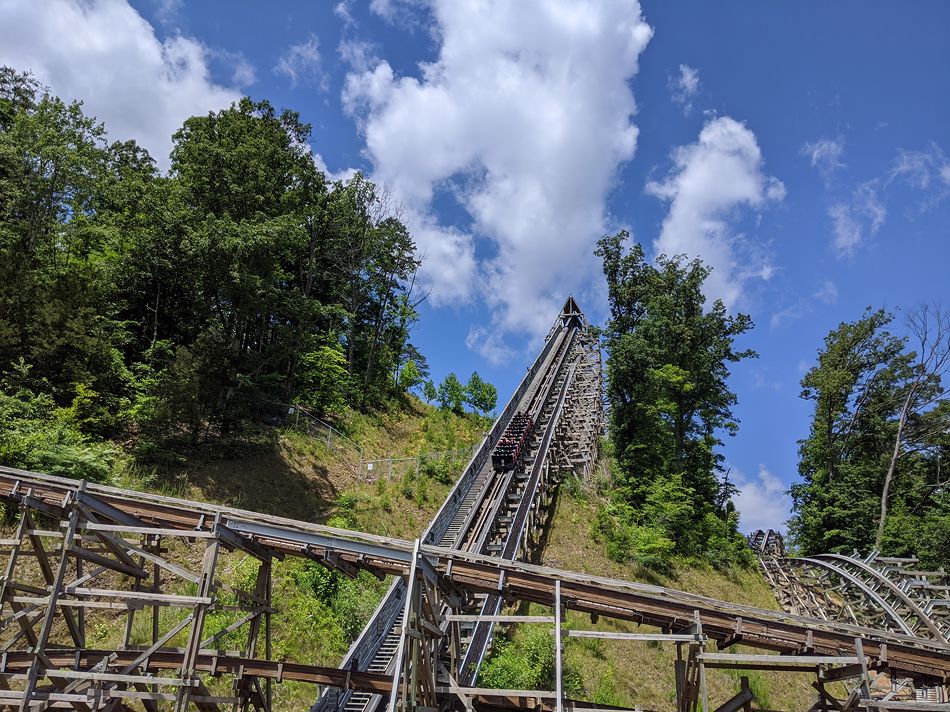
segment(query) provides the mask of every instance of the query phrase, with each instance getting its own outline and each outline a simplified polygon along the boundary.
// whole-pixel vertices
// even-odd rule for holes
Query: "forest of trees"
[[[737,397],[727,386],[730,364],[756,355],[750,350],[736,350],[734,341],[753,326],[747,315],[729,316],[720,300],[708,307],[701,288],[710,271],[701,262],[660,256],[651,265],[638,243],[627,248],[628,233],[603,237],[598,247],[608,288],[611,314],[605,333],[611,437],[616,463],[610,486],[610,504],[599,512],[597,527],[614,559],[634,559],[647,566],[665,567],[673,556],[703,559],[716,565],[748,564],[752,558],[744,539],[737,531],[738,517],[730,500],[735,491],[722,469],[720,433],[736,434],[737,424],[732,412]]]
[[[104,454],[94,444],[107,439],[128,439],[145,448],[172,436],[195,443],[227,435],[273,411],[274,403],[299,403],[322,415],[346,407],[378,409],[429,375],[425,360],[409,340],[421,297],[413,287],[418,261],[412,238],[385,194],[361,175],[333,184],[316,168],[309,148],[310,128],[296,113],[245,98],[228,109],[187,119],[174,136],[170,170],[163,176],[145,150],[131,141],[108,142],[105,127],[84,113],[81,104],[62,102],[26,74],[0,68],[0,344],[0,462],[85,477],[100,474]]]
[[[791,486],[794,506],[790,527],[792,542],[804,554],[879,550],[891,556],[918,555],[926,566],[950,565],[950,431],[950,315],[939,307],[925,305],[904,315],[902,335],[894,334],[895,315],[883,310],[869,310],[858,320],[840,325],[828,334],[816,364],[802,379],[802,396],[815,404],[809,435],[800,442],[800,483]]]

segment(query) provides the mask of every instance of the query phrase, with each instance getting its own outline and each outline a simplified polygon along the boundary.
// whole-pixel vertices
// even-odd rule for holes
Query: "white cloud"
[[[0,63],[31,72],[63,99],[82,99],[86,112],[105,122],[112,140],[133,138],[148,149],[161,168],[168,168],[171,137],[187,117],[226,107],[241,96],[237,91],[213,82],[208,68],[209,51],[198,41],[179,35],[160,42],[150,24],[124,0],[49,0],[42,2],[11,0],[0,4]]]
[[[256,82],[256,72],[253,66],[243,56],[236,59],[232,76],[232,82],[237,86],[242,87],[246,87]]]
[[[811,165],[819,170],[827,179],[835,170],[846,167],[842,160],[844,148],[844,141],[840,138],[834,140],[824,138],[812,143],[805,143],[801,149],[801,153],[809,158]]]
[[[836,304],[838,297],[838,290],[836,284],[830,280],[826,280],[819,289],[815,292],[814,297],[817,300],[829,304]]]
[[[739,529],[746,534],[759,529],[784,529],[784,524],[790,516],[791,504],[790,497],[786,494],[787,486],[764,466],[760,463],[757,477],[751,479],[735,469],[731,473],[734,484],[738,487],[739,493],[732,498],[740,514]]]
[[[801,301],[773,313],[770,319],[770,328],[777,329],[783,322],[800,319],[805,315],[806,306]]]
[[[921,213],[927,211],[950,196],[950,163],[940,146],[933,142],[927,151],[899,150],[888,180],[901,179],[923,195],[918,208]]]
[[[510,360],[513,352],[504,342],[500,332],[495,329],[487,329],[480,326],[472,325],[466,338],[466,346],[480,355],[493,365],[500,365]]]
[[[932,143],[929,151],[899,150],[891,171],[891,177],[898,177],[902,178],[913,187],[923,191],[942,182],[950,184],[950,164],[937,144]]]
[[[350,180],[357,173],[357,169],[353,168],[347,168],[336,171],[331,171],[328,167],[322,155],[318,153],[313,153],[312,156],[317,169],[326,175],[327,179],[332,182],[341,181],[345,182]]]
[[[773,313],[770,319],[770,325],[772,329],[778,328],[782,323],[799,319],[811,314],[815,311],[816,303],[836,304],[838,296],[838,289],[834,282],[826,279],[822,284],[810,297],[800,296],[791,304]]]
[[[257,82],[256,70],[243,53],[238,51],[233,51],[217,48],[206,48],[207,56],[231,72],[231,83],[235,86],[243,89]]]
[[[434,1],[431,9],[439,51],[436,61],[420,66],[421,77],[397,76],[387,61],[348,76],[342,99],[365,133],[367,154],[376,169],[373,178],[390,186],[409,219],[426,228],[413,234],[427,258],[422,271],[436,304],[463,300],[481,292],[493,310],[496,328],[542,335],[570,289],[582,286],[595,275],[594,242],[606,228],[605,201],[619,165],[633,156],[638,132],[630,119],[636,108],[629,81],[638,70],[638,59],[652,35],[635,0],[580,4],[567,0],[527,3]],[[433,216],[433,197],[448,190],[472,219],[464,230],[443,227]],[[375,1],[373,10],[392,17],[394,4]],[[478,264],[475,260],[475,243],[481,240]]]
[[[340,57],[352,71],[360,73],[366,72],[379,61],[375,53],[376,47],[372,42],[350,39],[345,39],[340,42],[337,52]]]
[[[183,5],[183,0],[155,0],[156,8],[156,18],[161,24],[168,25],[172,23],[176,20]]]
[[[344,27],[348,29],[355,27],[356,22],[351,12],[352,0],[341,0],[334,6],[334,14],[338,16],[343,22]]]
[[[671,91],[671,97],[674,102],[682,107],[684,114],[689,114],[693,108],[692,100],[699,90],[700,82],[698,70],[685,64],[680,64],[679,69],[680,73],[678,77],[670,77],[669,84]]]
[[[851,254],[862,239],[860,226],[853,216],[850,206],[845,203],[836,203],[829,207],[828,213],[833,222],[833,246],[840,255]]]
[[[311,34],[307,41],[288,47],[283,53],[274,68],[274,72],[289,78],[292,88],[301,83],[317,86],[323,90],[327,88],[327,80],[322,68],[322,62],[319,50],[319,40],[315,35]]]
[[[876,234],[885,221],[887,212],[878,195],[878,182],[873,180],[860,184],[854,191],[850,200],[836,202],[829,207],[828,213],[832,220],[833,234],[832,246],[839,256],[850,256],[865,239]]]
[[[673,153],[674,168],[663,182],[651,181],[645,186],[648,193],[671,202],[659,237],[654,244],[656,252],[672,256],[684,254],[690,259],[698,257],[714,270],[705,284],[706,295],[713,299],[722,299],[727,307],[734,306],[743,297],[745,285],[751,280],[770,276],[774,270],[757,255],[752,245],[733,229],[742,207],[760,210],[768,203],[781,201],[785,195],[784,185],[776,178],[766,176],[763,170],[763,158],[754,133],[744,125],[729,117],[721,117],[709,121],[702,130],[696,143],[677,148]]]

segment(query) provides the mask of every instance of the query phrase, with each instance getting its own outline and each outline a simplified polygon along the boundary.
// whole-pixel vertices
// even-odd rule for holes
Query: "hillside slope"
[[[598,505],[597,496],[567,493],[566,488],[559,495],[541,558],[542,564],[591,574],[659,585],[738,603],[774,610],[779,608],[765,580],[756,569],[735,569],[720,571],[707,566],[681,563],[666,575],[646,570],[633,563],[619,563],[607,557],[604,545],[595,539],[592,526]],[[675,646],[624,641],[592,639],[569,639],[565,648],[566,664],[571,684],[597,702],[626,706],[643,705],[646,709],[671,710],[675,707],[673,662],[675,658]],[[707,674],[710,702],[714,708],[739,691],[739,676],[747,674],[760,709],[806,709],[813,697],[809,676],[752,672],[739,673],[709,670]],[[569,627],[626,632],[650,632],[650,627],[603,619],[592,625],[589,617],[569,611],[565,621]],[[525,632],[520,631],[511,636],[516,639]]]
[[[417,470],[414,460],[374,481],[358,478],[359,453],[348,445],[327,447],[326,439],[283,428],[264,429],[225,450],[198,450],[160,467],[121,466],[109,484],[178,497],[240,507],[266,513],[404,538],[416,538],[434,515],[466,461],[465,449],[481,441],[487,419],[471,414],[457,415],[411,400],[399,410],[371,415],[350,412],[338,425],[363,451],[364,458],[407,457],[440,451],[460,451],[451,456],[423,461]],[[272,618],[273,658],[336,666],[391,584],[363,572],[353,580],[309,560],[290,557],[273,563],[272,596],[277,612]],[[254,590],[259,562],[241,552],[223,552],[219,555],[216,580],[225,604],[238,602],[228,600],[227,589]],[[86,635],[90,646],[119,649],[125,642],[127,614],[104,610],[90,613]],[[307,710],[318,691],[313,685],[285,682],[274,686],[274,710]],[[200,569],[200,553],[171,538],[166,541],[166,559],[192,571]],[[151,643],[151,611],[140,610],[132,613],[130,644],[143,645]],[[210,637],[238,621],[239,611],[223,609],[208,615],[204,633]],[[232,651],[245,647],[246,628],[225,634],[217,644]],[[169,630],[189,612],[168,607],[160,613],[160,630]],[[166,580],[166,594],[193,595],[195,586],[181,579],[176,585]],[[23,566],[17,579],[36,585],[43,584],[35,567]],[[51,641],[66,644],[70,639],[64,624],[58,621]],[[226,693],[223,680],[208,676],[204,681],[212,691]],[[186,629],[167,643],[173,647],[186,645]],[[100,577],[103,586],[110,584],[109,574]],[[5,535],[12,531],[13,521],[7,520]],[[264,656],[263,642],[255,653]]]

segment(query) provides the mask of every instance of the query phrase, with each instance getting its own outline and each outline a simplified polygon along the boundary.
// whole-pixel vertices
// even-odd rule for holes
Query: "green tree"
[[[414,360],[410,359],[404,365],[400,372],[399,379],[399,385],[400,389],[407,392],[416,387],[422,382],[422,378]]]
[[[273,402],[302,402],[322,412],[380,408],[428,376],[425,358],[408,340],[421,298],[412,294],[418,264],[412,236],[393,210],[387,196],[361,174],[331,184],[313,162],[310,127],[295,112],[245,98],[220,111],[188,118],[174,136],[169,174],[159,175],[149,154],[130,141],[107,142],[105,126],[83,113],[81,104],[60,101],[28,75],[3,66],[0,70],[0,329],[0,379],[21,363],[31,371],[33,395],[48,399],[83,435],[156,441],[189,433],[193,442],[242,433],[240,426],[269,412]]]
[[[299,402],[310,407],[318,414],[323,415],[340,411],[345,405],[348,386],[345,357],[339,344],[322,345],[322,346],[301,356],[301,369],[300,376],[301,390],[298,398]]]
[[[423,388],[423,395],[427,402],[430,403],[438,398],[438,392],[433,381],[431,379],[425,381]]]
[[[730,525],[728,535],[738,540],[727,497],[722,496],[720,434],[734,435],[739,427],[732,411],[737,399],[727,382],[731,364],[756,355],[752,350],[737,350],[735,340],[753,326],[748,315],[728,315],[721,300],[708,305],[701,289],[710,271],[701,262],[658,256],[654,266],[648,263],[640,245],[624,246],[630,235],[624,231],[601,239],[596,254],[602,258],[612,314],[604,334],[607,353],[608,397],[611,407],[611,434],[619,466],[615,476],[616,496],[633,507],[634,517],[648,510],[663,513],[658,522],[675,543],[677,554],[699,555],[708,550],[708,528],[702,524],[709,513]],[[672,487],[676,490],[676,497],[659,496]]]
[[[439,386],[437,396],[441,407],[446,410],[450,410],[458,414],[463,413],[463,405],[465,397],[465,391],[463,386],[454,372],[450,372]]]
[[[479,374],[475,370],[471,375],[464,388],[464,398],[465,402],[472,406],[474,410],[486,414],[494,409],[497,403],[497,389],[490,383],[481,378]]]
[[[866,551],[875,546],[890,555],[918,554],[933,566],[950,561],[950,555],[932,549],[922,532],[930,532],[948,520],[950,504],[941,472],[941,459],[947,455],[950,407],[942,381],[947,332],[940,310],[912,312],[907,323],[916,349],[909,350],[909,339],[892,333],[893,316],[883,310],[869,310],[857,321],[842,323],[827,335],[817,363],[802,379],[802,397],[814,403],[809,436],[799,442],[799,472],[802,482],[792,485],[793,515],[789,525],[792,539],[803,553]]]

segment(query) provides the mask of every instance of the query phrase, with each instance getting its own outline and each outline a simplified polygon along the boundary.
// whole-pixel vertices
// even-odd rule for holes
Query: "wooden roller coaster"
[[[733,698],[711,707],[705,678],[707,669],[774,670],[812,675],[817,697],[813,710],[947,709],[938,702],[875,699],[870,682],[880,674],[937,690],[950,679],[950,645],[931,613],[910,617],[896,593],[875,593],[905,622],[906,628],[885,615],[868,625],[861,619],[816,615],[817,608],[777,613],[663,588],[526,564],[543,530],[558,480],[566,473],[586,478],[594,466],[602,427],[600,354],[596,339],[574,300],[568,299],[537,358],[427,530],[417,541],[395,540],[236,509],[130,491],[0,467],[0,498],[17,513],[16,532],[0,542],[7,555],[0,596],[0,707],[22,710],[71,709],[85,712],[137,706],[149,710],[273,709],[273,686],[291,680],[320,686],[314,711],[387,709],[411,711],[495,709],[585,712],[606,707],[568,698],[563,691],[562,646],[567,637],[602,637],[670,644],[676,651],[673,698],[678,712],[752,710],[755,699],[746,683]],[[338,668],[272,658],[271,621],[280,609],[270,590],[274,560],[300,556],[351,576],[363,570],[394,581],[373,617]],[[534,623],[551,626],[556,666],[552,690],[496,690],[476,687],[478,669],[491,643],[495,624]],[[563,615],[566,610],[643,624],[643,633],[566,629]],[[223,584],[217,572],[231,551],[255,561],[254,584],[245,591]],[[494,464],[492,454],[517,413],[529,416],[517,456]],[[106,650],[94,643],[97,619],[125,616],[123,642]],[[513,616],[510,608],[525,601],[547,606],[549,615]],[[225,609],[235,615],[232,624],[211,634],[208,617]],[[760,649],[754,654],[729,651],[734,644]],[[831,694],[844,682],[850,687],[842,700]]]

